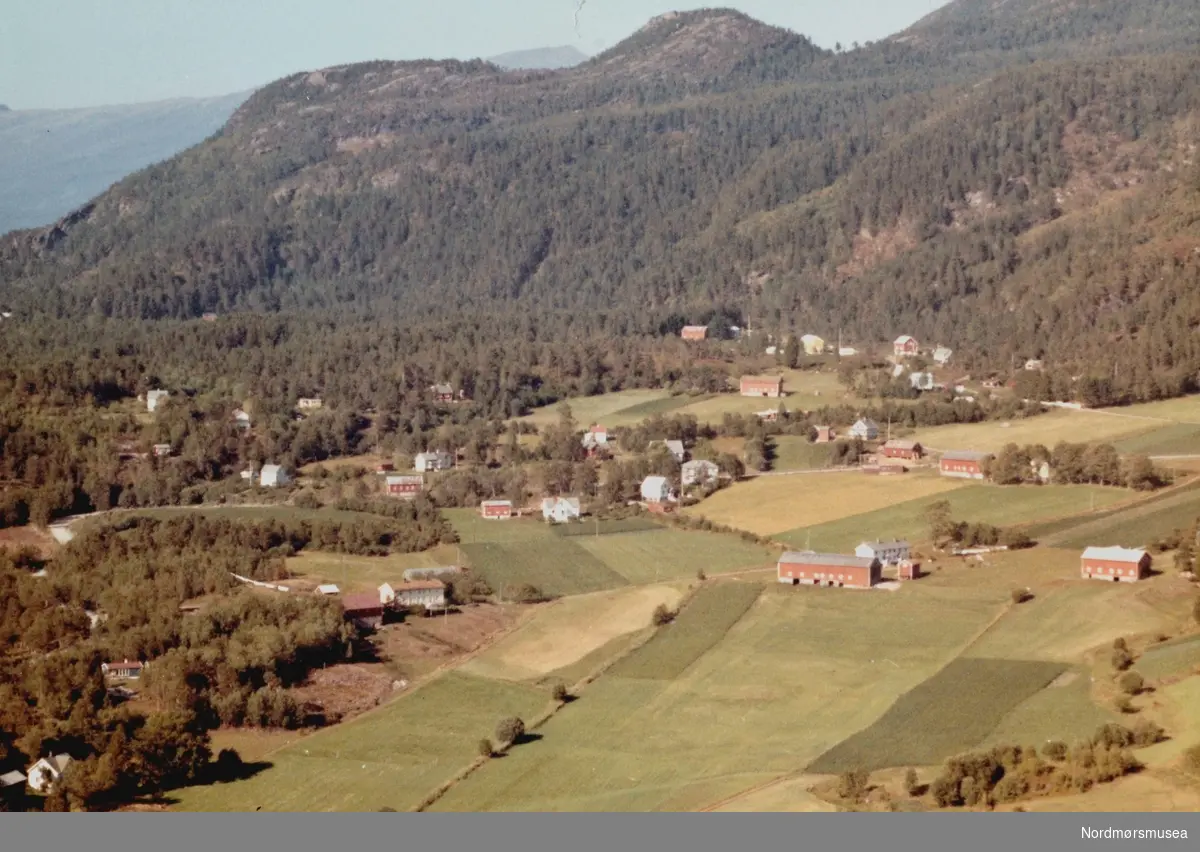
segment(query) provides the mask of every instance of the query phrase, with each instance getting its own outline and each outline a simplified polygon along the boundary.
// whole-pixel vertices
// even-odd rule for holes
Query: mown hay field
[[[865,539],[879,540],[900,539],[919,541],[929,538],[929,525],[925,515],[929,506],[942,499],[949,501],[953,518],[973,523],[988,523],[1004,527],[1021,525],[1044,519],[1072,516],[1136,499],[1135,491],[1095,486],[1012,486],[968,485],[957,489],[901,502],[867,513],[859,514],[822,524],[802,527],[777,534],[777,538],[792,545],[836,552],[851,549]]]
[[[699,504],[684,510],[685,514],[700,515],[714,522],[763,535],[772,535],[799,528],[828,523],[934,494],[943,494],[964,487],[961,481],[917,473],[892,477],[867,476],[860,471],[754,477],[721,490]]]
[[[925,447],[937,450],[971,450],[997,452],[1010,442],[1020,445],[1041,444],[1051,448],[1059,442],[1090,442],[1111,441],[1151,431],[1161,424],[1127,417],[1117,417],[1087,410],[1079,411],[1057,410],[1025,418],[1008,421],[992,421],[969,424],[958,424],[918,429],[911,437],[921,442]]]
[[[183,789],[170,794],[179,801],[175,809],[191,811],[243,811],[260,809],[265,812],[332,811],[369,812],[388,806],[400,812],[414,807],[437,786],[452,777],[476,757],[479,739],[491,736],[498,721],[510,714],[530,718],[548,706],[546,690],[451,672],[355,720],[309,735],[265,758],[272,766],[244,781]]]
[[[291,576],[316,583],[335,583],[343,591],[357,592],[374,590],[383,583],[402,583],[405,570],[453,566],[459,563],[459,549],[450,544],[419,553],[405,554],[394,554],[383,557],[358,556],[306,550],[287,560],[287,568]]]
[[[1048,546],[1070,548],[1082,548],[1092,545],[1120,545],[1128,547],[1146,546],[1192,524],[1200,514],[1200,490],[1187,488],[1178,492],[1092,518],[1081,518],[1079,523],[1070,525],[1057,525],[1053,532],[1043,534],[1040,540]]]
[[[623,409],[656,403],[673,398],[669,391],[656,389],[635,389],[593,396],[569,398],[563,401],[570,407],[574,420],[583,427],[599,422],[610,427],[638,422],[644,415],[635,415],[629,419],[614,416]],[[539,408],[517,420],[541,427],[557,424],[560,418],[559,407],[561,402]]]
[[[833,774],[858,769],[874,770],[892,767],[932,765],[977,746],[1021,703],[1043,689],[1067,669],[1064,665],[1048,662],[963,658],[955,660],[935,675],[904,695],[871,726],[840,743],[808,766],[807,771],[819,774]]]
[[[569,673],[570,669],[622,637],[639,633],[650,627],[653,611],[660,605],[672,608],[677,606],[687,586],[681,584],[660,584],[565,598],[539,607],[519,629],[506,636],[467,663],[462,670],[473,674],[510,680],[539,680],[554,673]]]
[[[503,600],[511,600],[521,587],[532,586],[552,596],[583,594],[626,586],[628,581],[571,539],[548,536],[542,540],[504,543],[485,542],[460,545],[473,576],[481,577]]]

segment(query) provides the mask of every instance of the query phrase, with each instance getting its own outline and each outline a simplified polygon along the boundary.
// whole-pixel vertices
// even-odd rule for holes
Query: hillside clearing
[[[700,569],[710,576],[745,569],[773,567],[778,553],[763,546],[745,542],[733,535],[702,532],[661,529],[657,531],[592,537],[581,536],[570,539],[632,584],[653,583],[676,578],[694,578]]]
[[[1085,440],[1091,442],[1109,441],[1151,431],[1156,428],[1156,423],[1125,417],[1117,417],[1087,410],[1079,411],[1055,410],[1027,418],[1003,422],[989,422],[970,424],[959,424],[919,429],[911,436],[927,447],[939,450],[972,450],[997,452],[1010,442],[1020,445],[1041,444],[1051,447],[1062,441],[1077,442]]]
[[[531,586],[553,596],[581,594],[626,586],[628,581],[571,539],[548,536],[544,541],[463,544],[461,548],[472,573],[481,578],[504,600],[510,599],[523,587]]]

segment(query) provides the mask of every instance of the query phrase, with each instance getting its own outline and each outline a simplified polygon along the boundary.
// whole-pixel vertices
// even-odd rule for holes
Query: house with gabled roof
[[[869,418],[861,418],[848,430],[851,437],[866,441],[872,441],[877,439],[879,435],[879,428],[877,423]]]
[[[64,753],[41,758],[27,770],[27,781],[30,788],[40,794],[46,794],[53,790],[67,768],[72,762],[71,755]]]
[[[1152,559],[1149,553],[1141,548],[1127,548],[1116,546],[1102,547],[1092,546],[1085,549],[1081,556],[1081,577],[1085,579],[1095,579],[1116,582],[1134,582],[1144,579],[1149,575]]]
[[[581,516],[581,503],[579,498],[567,497],[549,497],[542,500],[542,513],[545,520],[555,523],[564,523]]]

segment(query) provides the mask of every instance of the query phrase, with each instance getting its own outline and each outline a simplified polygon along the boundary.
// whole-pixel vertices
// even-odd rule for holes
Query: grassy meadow
[[[571,540],[632,584],[654,583],[675,578],[693,579],[701,569],[709,576],[746,569],[769,568],[776,564],[778,552],[756,544],[744,542],[736,536],[695,531],[659,530],[654,532],[632,533],[594,537],[580,536]]]
[[[753,477],[718,492],[698,505],[684,510],[685,514],[700,515],[714,522],[763,535],[773,535],[802,527],[819,525],[891,506],[897,503],[949,492],[964,487],[962,482],[928,474],[915,473],[896,477],[867,476],[860,471]]]
[[[1129,417],[1119,417],[1092,411],[1055,410],[1027,418],[1005,421],[950,425],[918,429],[910,436],[929,448],[939,450],[971,450],[997,452],[1010,442],[1020,445],[1039,444],[1051,447],[1062,441],[1072,442],[1089,441],[1093,442],[1112,441],[1152,431],[1161,424]]]
[[[418,553],[406,554],[394,554],[384,557],[357,556],[306,550],[287,560],[287,568],[292,577],[318,583],[335,583],[345,592],[369,591],[386,582],[391,583],[402,582],[405,570],[417,568],[435,568],[460,564],[458,547],[449,545]]]

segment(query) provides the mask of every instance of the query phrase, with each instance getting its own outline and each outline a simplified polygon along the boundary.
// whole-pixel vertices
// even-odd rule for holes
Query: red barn
[[[383,462],[378,464],[375,471],[380,474],[392,472],[395,470],[394,464],[389,462]]]
[[[386,481],[387,493],[391,496],[410,498],[421,492],[424,485],[424,477],[420,475],[401,475],[397,476],[387,476]]]
[[[485,519],[510,519],[513,515],[513,505],[511,501],[505,500],[489,500],[482,502],[480,508],[481,516]]]
[[[1120,547],[1089,547],[1083,551],[1081,559],[1081,577],[1085,579],[1095,579],[1119,582],[1135,582],[1148,576],[1152,560],[1150,554],[1141,549],[1131,549]]]
[[[973,479],[985,479],[985,464],[990,457],[988,453],[969,451],[947,451],[942,455],[939,465],[940,475],[951,477]]]
[[[918,579],[922,576],[920,563],[909,560],[902,560],[898,565],[898,571],[897,575],[899,580],[914,580]]]
[[[888,458],[914,460],[919,460],[923,455],[923,449],[919,442],[895,439],[886,442],[882,448],[883,455]]]
[[[683,340],[696,341],[701,341],[707,338],[708,326],[684,326],[681,331],[681,337]]]
[[[894,355],[898,357],[907,357],[916,356],[919,351],[919,345],[916,339],[907,335],[905,335],[897,338],[894,342]]]
[[[742,396],[757,397],[768,397],[777,398],[783,396],[783,377],[760,377],[742,376],[740,383],[740,392]]]
[[[787,552],[780,557],[777,567],[778,582],[794,585],[800,584],[856,588],[870,588],[882,581],[882,563],[876,558],[866,558],[837,554],[822,554],[810,552]]]

